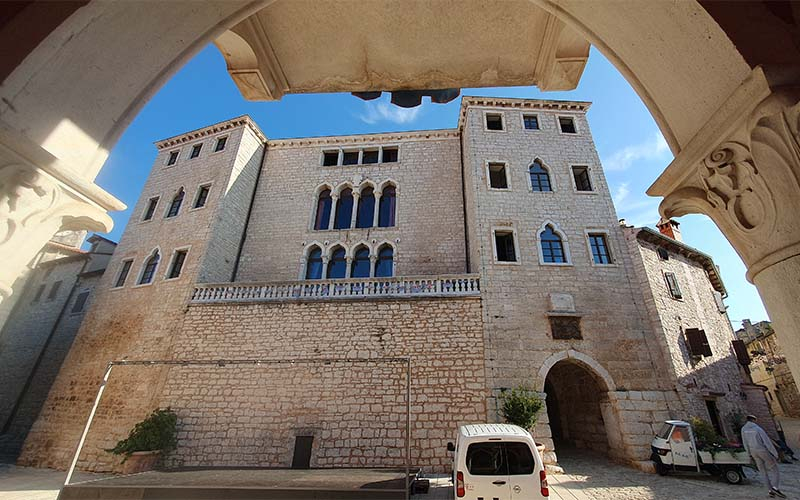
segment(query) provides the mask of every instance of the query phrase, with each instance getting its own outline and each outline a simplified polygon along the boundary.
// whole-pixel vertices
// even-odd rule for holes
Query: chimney
[[[682,241],[681,233],[679,227],[680,223],[672,219],[667,220],[661,219],[656,226],[662,234],[671,238],[677,241]]]

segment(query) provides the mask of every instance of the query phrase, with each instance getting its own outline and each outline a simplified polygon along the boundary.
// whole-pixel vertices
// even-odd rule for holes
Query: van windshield
[[[467,470],[471,475],[486,476],[515,475],[526,475],[533,474],[535,467],[535,462],[530,448],[526,443],[518,442],[482,442],[470,444],[467,449],[466,460]]]
[[[670,433],[672,426],[672,424],[666,423],[664,423],[659,431],[656,435],[658,437],[664,439],[669,439]]]

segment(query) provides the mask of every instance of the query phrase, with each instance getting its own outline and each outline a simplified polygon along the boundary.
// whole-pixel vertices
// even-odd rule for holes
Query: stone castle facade
[[[405,464],[407,363],[410,363],[410,450],[412,463],[430,470],[447,470],[450,459],[445,447],[459,424],[498,419],[498,396],[504,389],[526,384],[543,393],[547,403],[534,432],[554,462],[560,442],[595,449],[632,464],[648,460],[653,432],[664,419],[696,415],[709,420],[715,407],[722,432],[732,433],[727,416],[743,410],[727,315],[718,304],[724,291],[720,279],[672,238],[648,239],[619,224],[586,118],[586,102],[464,97],[457,129],[268,141],[248,116],[240,117],[158,142],[154,167],[73,347],[24,448],[20,463],[65,467],[72,455],[109,360],[171,360],[185,364],[114,367],[78,465],[91,470],[111,470],[119,460],[105,452],[155,407],[171,406],[179,415],[179,445],[167,463],[185,466],[290,466],[299,437],[311,437],[311,466],[381,466]],[[687,351],[689,329],[702,330],[710,353]],[[665,264],[652,260],[658,246],[672,253],[673,281],[664,281]],[[666,297],[675,281],[687,293]]]

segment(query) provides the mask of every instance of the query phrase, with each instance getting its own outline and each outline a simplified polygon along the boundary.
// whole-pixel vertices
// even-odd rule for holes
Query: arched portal
[[[567,358],[557,362],[549,369],[544,382],[546,397],[547,414],[555,450],[559,453],[571,449],[586,449],[606,454],[610,452],[609,435],[620,431],[608,428],[615,422],[607,422],[604,416],[604,406],[608,408],[608,387],[602,377],[589,366],[573,358]]]

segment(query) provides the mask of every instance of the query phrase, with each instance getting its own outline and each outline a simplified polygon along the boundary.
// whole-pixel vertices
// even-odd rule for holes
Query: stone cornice
[[[263,143],[267,143],[268,139],[249,115],[243,115],[238,117],[198,129],[154,142],[155,146],[160,150],[177,146],[205,137],[218,134],[237,127],[248,125]]]
[[[285,148],[319,146],[367,145],[378,143],[385,144],[409,141],[449,139],[459,137],[459,131],[455,129],[443,129],[439,130],[429,130],[405,132],[400,132],[335,136],[279,139],[267,141],[268,148]]]
[[[483,97],[477,96],[462,96],[458,125],[459,131],[463,128],[467,107],[502,107],[520,109],[580,112],[585,113],[591,107],[591,102],[581,101],[545,100],[535,99],[513,98]]]

